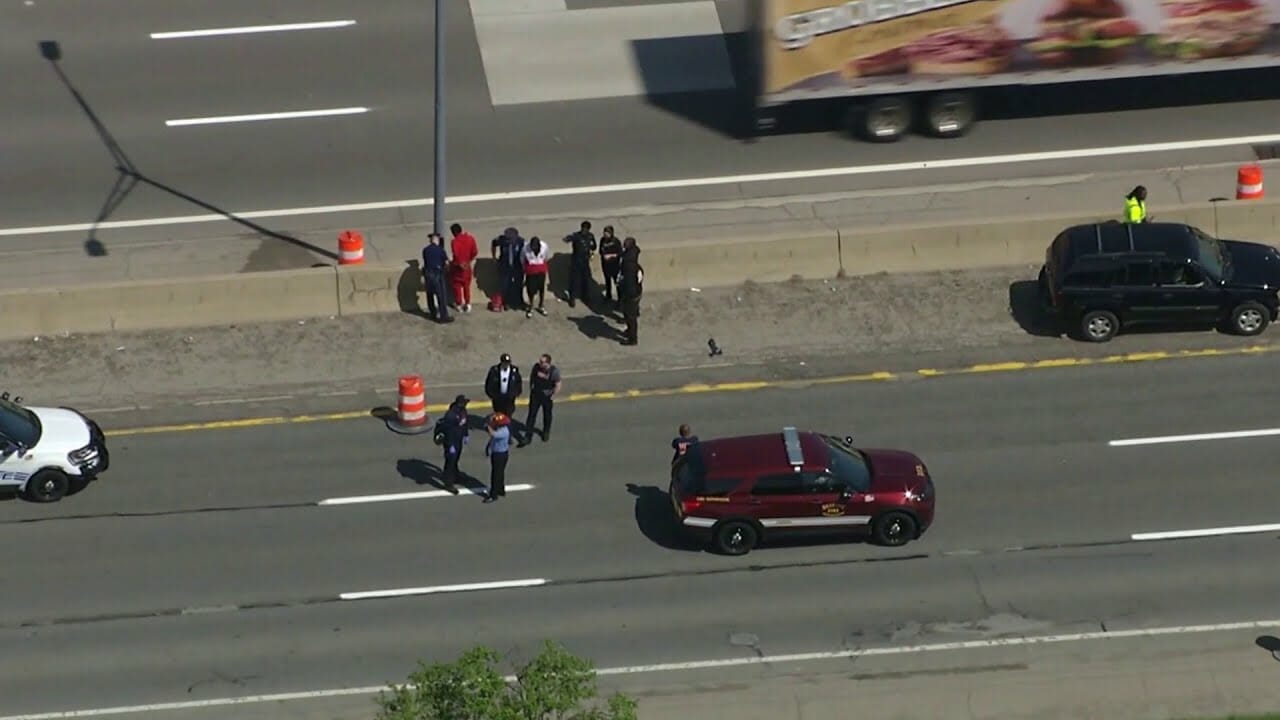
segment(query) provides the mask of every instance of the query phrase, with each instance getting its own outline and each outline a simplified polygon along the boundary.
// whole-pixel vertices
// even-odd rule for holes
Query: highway
[[[969,375],[924,380],[675,396],[562,406],[555,439],[516,452],[508,482],[532,485],[489,507],[472,494],[399,501],[320,504],[323,500],[430,490],[430,441],[394,435],[374,420],[132,436],[116,439],[112,473],[83,493],[52,507],[0,502],[0,543],[9,548],[0,631],[0,715],[374,685],[404,676],[417,659],[446,659],[476,642],[525,651],[554,638],[608,667],[989,637],[1249,620],[1275,617],[1274,532],[1197,539],[1133,541],[1134,534],[1273,524],[1274,436],[1112,446],[1112,441],[1273,428],[1276,396],[1257,381],[1272,371],[1269,357],[1241,357]],[[669,438],[679,422],[690,422],[703,438],[796,425],[852,434],[861,446],[907,447],[924,457],[938,484],[939,520],[923,540],[896,550],[855,543],[782,543],[737,559],[714,556],[678,541],[664,491]],[[432,588],[435,593],[388,599],[342,599],[345,593]],[[484,459],[473,444],[462,467],[483,477]]]
[[[577,0],[527,26],[530,40],[549,50],[572,42],[582,50],[526,70],[501,37],[521,16],[476,17],[475,3],[450,5],[448,36],[450,196],[671,180],[672,186],[621,193],[577,193],[534,200],[468,203],[455,212],[471,217],[890,187],[1126,167],[1140,169],[1253,159],[1248,143],[1212,148],[1178,147],[1164,152],[1098,157],[1087,148],[1273,134],[1280,102],[1266,95],[1273,83],[1256,74],[1222,82],[1153,81],[1142,95],[1104,88],[1044,91],[1021,101],[996,99],[992,120],[961,141],[913,139],[887,147],[849,141],[809,118],[800,118],[778,134],[748,145],[733,136],[730,122],[742,116],[732,91],[734,60],[711,28],[733,34],[744,22],[732,3],[682,2],[663,4]],[[140,169],[151,177],[225,210],[250,211],[384,202],[431,197],[432,20],[430,3],[285,0],[267,11],[249,2],[129,0],[127,13],[115,7],[13,2],[0,11],[0,59],[10,71],[0,97],[6,110],[5,162],[0,169],[0,225],[11,230],[92,222],[115,178],[110,156],[36,47],[39,40],[59,40],[64,51],[61,66]],[[680,179],[948,159],[995,158],[969,167],[875,172],[854,176],[689,188]],[[598,78],[600,67],[629,68],[628,47],[649,47],[648,57],[691,32],[701,37],[689,51],[707,72],[691,73],[652,63]],[[140,186],[109,219],[119,221],[199,214],[206,210]],[[223,236],[244,230],[219,224],[102,231],[108,245],[187,236]],[[340,27],[300,31],[153,39],[152,33],[319,21],[351,21]],[[168,121],[343,108],[364,108],[359,114],[245,122],[167,126]],[[298,231],[372,220],[355,211],[270,218],[275,230]],[[44,237],[3,236],[0,248],[78,246],[85,234],[78,230]],[[1000,157],[1043,150],[1079,150],[1074,156],[1008,167]],[[648,40],[610,36],[630,24]],[[420,206],[398,216],[406,222],[430,217]],[[648,90],[691,90],[698,92],[648,97]],[[1186,105],[1175,111],[1157,106],[1168,101]]]

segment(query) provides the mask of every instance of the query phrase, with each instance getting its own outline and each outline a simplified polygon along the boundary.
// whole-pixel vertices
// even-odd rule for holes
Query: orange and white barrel
[[[1263,173],[1261,167],[1257,165],[1240,166],[1237,175],[1237,200],[1244,200],[1260,199],[1264,197],[1263,184]]]
[[[339,252],[339,265],[361,264],[364,262],[364,239],[361,233],[349,230],[340,233],[338,240]]]
[[[399,379],[397,417],[399,424],[408,427],[415,427],[425,425],[427,421],[426,403],[424,385],[421,377],[414,375],[404,376]]]

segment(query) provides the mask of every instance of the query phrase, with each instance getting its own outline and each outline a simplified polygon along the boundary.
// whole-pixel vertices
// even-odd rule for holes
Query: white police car
[[[32,501],[46,503],[60,501],[69,491],[74,483],[88,483],[109,467],[109,456],[103,432],[97,424],[80,413],[69,408],[23,407],[20,398],[10,399],[8,392],[0,394],[0,489],[13,488]]]

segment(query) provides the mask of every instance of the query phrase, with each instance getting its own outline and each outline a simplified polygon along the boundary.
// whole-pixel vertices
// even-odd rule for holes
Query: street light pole
[[[446,166],[446,135],[445,46],[445,29],[444,8],[447,0],[435,0],[435,23],[434,98],[435,102],[434,125],[434,143],[433,218],[434,232],[444,237],[445,225],[444,214],[445,210]]]

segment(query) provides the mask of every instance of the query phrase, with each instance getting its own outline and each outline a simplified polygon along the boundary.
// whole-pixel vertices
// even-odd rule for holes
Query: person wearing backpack
[[[622,345],[634,346],[638,344],[638,321],[643,284],[643,269],[639,261],[640,250],[634,237],[628,236],[624,241],[618,290],[624,321],[626,326]]]
[[[441,480],[445,490],[455,495],[460,494],[456,484],[460,475],[459,462],[462,451],[469,439],[469,430],[467,408],[470,399],[460,394],[453,401],[446,412],[436,423],[433,434],[434,441],[443,448],[444,460]]]

